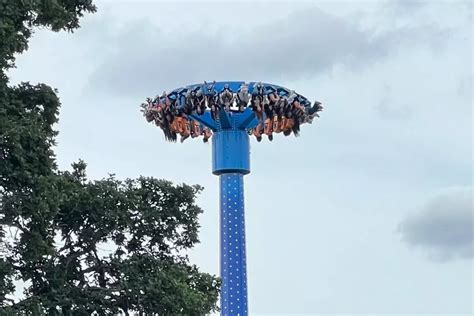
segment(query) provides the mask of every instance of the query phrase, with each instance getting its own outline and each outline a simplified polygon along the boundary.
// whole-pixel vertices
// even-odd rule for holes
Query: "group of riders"
[[[243,112],[248,106],[253,110],[259,122],[257,126],[247,132],[255,137],[260,142],[263,135],[267,135],[269,140],[273,140],[273,133],[282,133],[286,136],[293,134],[298,135],[301,123],[311,123],[322,109],[321,103],[317,101],[313,104],[301,95],[281,87],[260,83],[256,83],[250,86],[244,83],[234,92],[227,83],[218,92],[214,83],[203,82],[204,84],[178,89],[168,94],[164,92],[162,95],[154,98],[147,98],[146,103],[142,103],[142,110],[148,122],[153,122],[162,129],[167,140],[176,141],[177,135],[181,135],[181,142],[190,137],[194,138],[202,136],[205,143],[212,135],[212,130],[188,116],[193,115],[203,115],[208,109],[214,120],[218,120],[220,110],[228,112]]]

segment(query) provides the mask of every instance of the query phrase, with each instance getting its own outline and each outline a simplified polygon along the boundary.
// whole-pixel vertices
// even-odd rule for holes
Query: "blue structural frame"
[[[248,307],[245,241],[244,198],[244,187],[243,176],[250,173],[250,143],[247,131],[257,125],[258,121],[253,111],[248,109],[241,113],[221,110],[215,121],[208,112],[201,115],[190,115],[190,118],[198,121],[214,131],[212,139],[212,172],[220,177],[220,271],[222,283],[221,290],[221,315],[236,315],[243,316],[248,315]]]

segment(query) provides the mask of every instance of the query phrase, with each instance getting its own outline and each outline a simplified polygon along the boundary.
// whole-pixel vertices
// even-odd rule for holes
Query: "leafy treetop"
[[[220,281],[215,277],[199,271],[196,266],[190,264],[184,253],[198,242],[198,216],[202,211],[195,203],[196,196],[203,189],[199,186],[175,185],[167,181],[144,177],[121,181],[112,176],[98,181],[88,181],[86,174],[86,164],[82,161],[73,164],[72,171],[58,171],[53,150],[57,133],[53,127],[58,120],[60,102],[56,90],[44,84],[23,83],[12,87],[8,85],[7,71],[14,66],[15,55],[24,52],[35,28],[42,27],[57,31],[72,31],[79,27],[79,19],[86,13],[96,12],[96,8],[90,0],[0,0],[0,315],[109,315],[137,313],[143,315],[201,315],[215,310]],[[18,279],[25,283],[23,298],[13,298]]]

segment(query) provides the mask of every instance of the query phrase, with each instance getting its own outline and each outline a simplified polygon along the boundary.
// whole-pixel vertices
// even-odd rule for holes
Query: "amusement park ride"
[[[244,209],[244,192],[243,175],[250,173],[250,145],[249,136],[254,135],[258,141],[262,141],[262,135],[266,135],[271,142],[274,133],[282,133],[286,136],[291,134],[298,135],[301,124],[311,123],[322,109],[321,103],[317,101],[313,104],[300,94],[280,86],[265,83],[233,81],[197,84],[177,89],[169,93],[164,93],[154,99],[148,98],[146,103],[142,103],[142,110],[147,121],[153,122],[162,129],[167,140],[176,142],[178,133],[183,140],[202,136],[205,143],[212,137],[212,173],[220,177],[220,272],[222,281],[221,294],[221,315],[248,315]]]

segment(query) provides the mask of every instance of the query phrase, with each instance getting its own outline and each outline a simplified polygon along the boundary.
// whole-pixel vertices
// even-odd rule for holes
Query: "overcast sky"
[[[320,100],[325,107],[320,119],[312,125],[303,126],[300,138],[277,135],[273,142],[252,140],[252,173],[245,177],[250,314],[388,313],[473,314],[473,289],[472,116],[473,46],[472,5],[468,2],[453,1],[447,2],[384,1],[372,2],[172,2],[99,1],[97,14],[85,16],[81,29],[72,34],[36,31],[27,53],[18,57],[17,68],[12,73],[12,83],[23,81],[44,82],[58,89],[62,103],[56,152],[60,168],[67,169],[71,162],[81,158],[87,161],[90,179],[99,179],[111,172],[122,178],[144,175],[205,186],[198,202],[205,211],[201,218],[201,243],[191,253],[192,261],[208,272],[218,274],[218,179],[211,174],[211,146],[198,140],[188,140],[183,144],[166,143],[161,131],[144,120],[138,106],[145,98],[171,89],[205,80],[236,80],[272,82],[293,89],[312,100]]]

